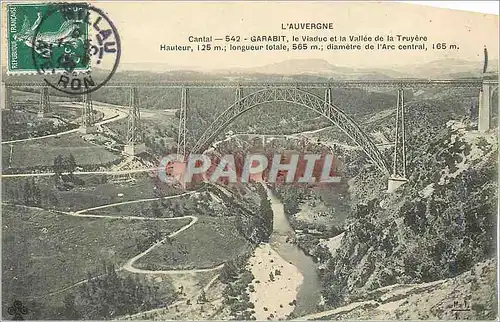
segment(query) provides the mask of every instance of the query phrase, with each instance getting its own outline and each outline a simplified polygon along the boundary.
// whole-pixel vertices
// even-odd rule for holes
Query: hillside
[[[257,81],[281,81],[285,80],[296,81],[304,80],[303,77],[308,77],[310,81],[320,81],[330,79],[381,79],[404,78],[429,78],[433,79],[481,77],[483,61],[479,60],[475,61],[447,58],[426,63],[397,65],[386,68],[380,68],[375,65],[371,67],[351,67],[335,65],[324,59],[291,59],[260,66],[240,68],[207,69],[199,66],[177,66],[166,63],[140,62],[122,62],[111,80],[116,81],[215,81],[219,80],[230,81],[252,80]],[[44,79],[39,75],[7,75],[4,67],[2,73],[2,79],[9,81],[41,81]],[[97,82],[105,79],[110,71],[97,68],[93,68],[92,77]],[[488,62],[488,71],[498,73],[498,58],[490,58]]]
[[[411,304],[396,315],[377,312],[371,309],[393,301],[385,300],[374,303],[369,295],[378,290],[411,284],[428,290],[427,284],[434,285],[440,281],[450,281],[459,275],[471,270],[474,264],[490,260],[494,256],[495,240],[498,147],[495,133],[482,134],[474,130],[475,115],[465,112],[471,101],[475,102],[475,92],[464,90],[443,89],[418,92],[408,98],[406,119],[407,131],[407,170],[409,181],[393,194],[385,193],[387,180],[367,163],[365,155],[356,150],[354,144],[339,134],[339,130],[332,127],[302,135],[311,141],[333,146],[344,158],[348,190],[334,190],[328,194],[292,186],[277,187],[291,224],[297,233],[297,244],[318,261],[320,274],[323,284],[323,303],[317,307],[319,311],[334,310],[333,319],[368,319],[378,315],[382,318],[446,318],[448,313],[433,311],[432,306],[420,309],[418,304]],[[377,113],[365,114],[361,111],[356,118],[363,129],[371,135],[377,144],[393,141],[395,117],[393,109],[381,107]],[[480,292],[476,301],[476,317],[495,316],[495,302],[489,298],[494,294]],[[452,287],[443,283],[445,290],[436,290],[447,294],[450,289],[466,289],[469,284],[459,284]],[[391,146],[382,150],[389,161],[393,152]],[[487,285],[493,277],[482,276],[478,283]],[[360,311],[353,315],[343,314],[355,309]],[[412,293],[396,299],[407,299]],[[387,304],[388,308],[402,303]],[[462,278],[452,283],[463,283]]]
[[[347,305],[339,307],[333,310],[322,312],[299,318],[299,320],[416,320],[422,319],[429,320],[492,320],[496,317],[495,310],[496,305],[495,288],[496,280],[495,276],[496,262],[491,259],[474,265],[471,269],[455,277],[422,284],[397,284],[376,289],[359,298]]]
[[[354,178],[350,185],[351,198],[358,204],[345,227],[345,234],[335,254],[327,263],[323,271],[324,295],[327,306],[339,307],[378,288],[395,284],[424,283],[452,277],[469,270],[474,264],[494,256],[495,242],[495,216],[497,204],[496,195],[497,188],[496,177],[497,147],[495,134],[484,135],[468,131],[463,123],[450,120],[437,135],[426,137],[426,131],[421,128],[421,134],[412,133],[425,137],[424,143],[411,155],[409,167],[410,181],[394,194],[383,194],[378,177],[365,171]]]

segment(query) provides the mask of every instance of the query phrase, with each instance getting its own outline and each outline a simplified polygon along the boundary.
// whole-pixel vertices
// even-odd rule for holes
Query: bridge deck
[[[423,79],[402,79],[380,80],[335,80],[320,82],[293,82],[289,81],[275,82],[259,82],[245,81],[239,82],[227,81],[177,81],[155,82],[110,82],[104,85],[104,87],[149,87],[172,88],[234,88],[238,87],[249,88],[263,88],[267,87],[280,88],[288,88],[292,87],[301,88],[397,88],[424,88],[429,87],[480,88],[484,83],[494,85],[498,84],[498,80],[485,80],[478,78],[472,79],[445,79],[441,80]],[[6,82],[5,85],[9,87],[45,87],[48,85],[44,82]]]

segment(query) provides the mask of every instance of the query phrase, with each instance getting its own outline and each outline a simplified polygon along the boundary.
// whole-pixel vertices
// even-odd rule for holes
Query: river
[[[297,304],[293,313],[297,316],[300,316],[316,312],[316,305],[320,302],[321,294],[321,285],[317,275],[316,266],[311,257],[307,256],[297,245],[287,241],[295,240],[295,232],[285,215],[284,208],[282,203],[271,190],[264,185],[271,203],[273,214],[273,232],[270,241],[271,247],[284,259],[299,269],[304,278],[302,283],[299,288],[297,298]]]

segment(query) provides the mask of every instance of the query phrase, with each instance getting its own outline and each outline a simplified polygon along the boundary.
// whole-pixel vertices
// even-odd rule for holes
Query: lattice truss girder
[[[95,117],[91,95],[90,93],[85,93],[83,96],[83,103],[82,122],[82,126],[85,127],[90,127],[94,125],[95,121]]]
[[[296,83],[284,82],[248,82],[239,84],[243,87],[250,88],[262,88],[267,86],[284,88],[288,88],[292,86],[304,88],[324,88],[328,87],[337,88],[366,88],[370,87],[385,88],[399,88],[401,87],[409,89],[436,88],[480,88],[483,80],[475,78],[469,79],[465,79],[431,80],[420,79],[396,80],[343,80],[327,82]],[[108,82],[105,87],[153,87],[178,88],[183,87],[192,88],[196,87],[203,88],[227,88],[236,84],[229,82],[168,82]],[[13,88],[38,87],[45,87],[48,85],[44,82],[11,82],[6,82],[6,86]]]
[[[405,127],[404,98],[404,91],[402,88],[398,90],[397,106],[396,111],[396,123],[395,132],[394,149],[393,156],[392,173],[392,177],[398,178],[402,178],[406,179],[406,156],[405,137],[406,131]]]
[[[127,144],[132,145],[137,144],[142,142],[142,129],[140,120],[139,99],[138,92],[137,88],[133,87],[130,88],[129,105],[129,111],[127,123]]]
[[[338,127],[350,138],[358,145],[359,145],[380,170],[389,175],[387,166],[381,153],[373,142],[361,129],[353,120],[338,108],[321,98],[309,92],[295,88],[268,88],[256,91],[240,99],[223,112],[209,127],[203,134],[198,141],[192,151],[194,153],[200,153],[207,149],[219,134],[238,116],[256,106],[267,103],[280,101],[297,104],[311,109],[327,118]]]
[[[177,154],[184,156],[186,155],[186,125],[187,111],[188,93],[188,89],[184,87],[181,90],[181,98],[180,115],[178,131],[178,139]]]
[[[50,103],[49,88],[47,87],[42,87],[40,94],[40,99],[39,112],[43,113],[47,113],[51,112]]]
[[[239,85],[236,89],[235,96],[235,103],[240,102],[241,100],[244,96],[243,92],[243,88],[240,86]]]

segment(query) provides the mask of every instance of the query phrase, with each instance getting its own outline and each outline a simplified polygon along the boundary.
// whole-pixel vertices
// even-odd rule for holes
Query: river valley
[[[271,202],[271,206],[273,211],[273,232],[271,236],[270,243],[271,247],[285,260],[297,268],[303,276],[303,280],[298,289],[297,298],[297,303],[293,314],[297,316],[313,313],[321,298],[320,290],[321,286],[317,275],[316,266],[311,257],[306,255],[294,242],[295,238],[295,232],[285,215],[283,204],[270,189],[266,187],[267,195]]]

